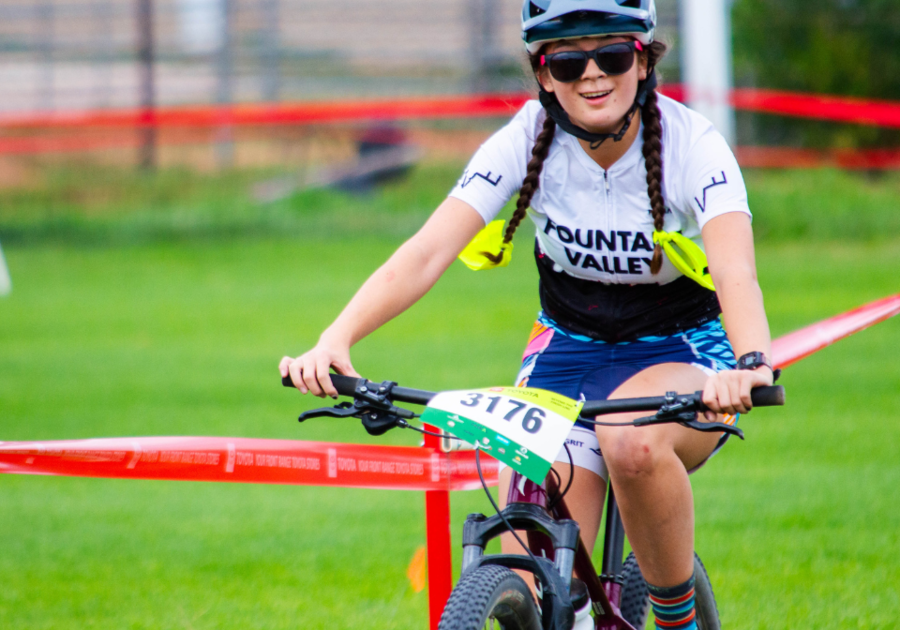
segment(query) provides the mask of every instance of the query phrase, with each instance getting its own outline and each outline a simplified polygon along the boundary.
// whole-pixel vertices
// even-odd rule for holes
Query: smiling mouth
[[[582,97],[590,100],[595,99],[601,98],[611,94],[612,90],[605,91],[598,91],[582,93],[581,94]]]

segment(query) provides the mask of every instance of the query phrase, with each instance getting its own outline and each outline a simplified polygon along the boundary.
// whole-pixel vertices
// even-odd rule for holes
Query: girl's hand
[[[752,407],[750,392],[754,388],[760,386],[768,386],[773,384],[773,371],[764,365],[752,370],[728,370],[717,373],[708,378],[702,396],[703,402],[711,409],[705,413],[706,420],[715,421],[717,413],[735,414],[748,412]]]
[[[330,396],[337,399],[338,393],[331,382],[330,373],[331,366],[341,375],[360,377],[351,364],[348,346],[341,344],[331,343],[321,338],[319,343],[312,349],[297,358],[283,357],[278,366],[282,377],[290,376],[297,389],[303,394],[310,393],[319,397]]]

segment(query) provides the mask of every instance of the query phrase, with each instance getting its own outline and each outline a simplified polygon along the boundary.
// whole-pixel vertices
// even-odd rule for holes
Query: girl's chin
[[[614,124],[610,124],[608,120],[605,119],[601,121],[595,120],[591,121],[587,120],[583,120],[579,121],[573,120],[574,123],[580,127],[591,133],[599,134],[614,133],[618,132],[624,120],[621,120]]]

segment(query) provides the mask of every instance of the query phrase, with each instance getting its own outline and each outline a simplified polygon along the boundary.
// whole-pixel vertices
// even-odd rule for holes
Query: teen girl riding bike
[[[542,309],[527,345],[516,384],[551,390],[575,399],[627,398],[703,390],[703,401],[727,423],[751,408],[750,388],[773,384],[769,330],[756,277],[750,214],[740,169],[725,141],[705,118],[656,92],[655,68],[667,47],[654,39],[656,14],[653,0],[525,0],[521,30],[541,93],[478,150],[454,189],[421,229],[368,279],[314,348],[297,358],[283,357],[279,369],[305,393],[336,396],[328,370],[355,376],[348,348],[419,300],[462,251],[465,262],[476,269],[507,265],[512,251],[512,235],[527,213],[536,226],[535,252]],[[615,491],[628,537],[650,591],[658,629],[694,628],[693,587],[693,502],[688,475],[722,446],[721,434],[697,432],[673,423],[640,428],[576,425],[567,444],[577,471],[566,499],[588,547],[593,546],[600,522],[607,474]],[[491,221],[518,190],[518,204],[501,241],[491,237]],[[569,481],[569,456],[564,449],[556,459],[562,485]],[[500,497],[506,497],[511,470],[502,472]],[[626,422],[641,414],[622,414],[611,421]],[[503,552],[515,553],[515,544],[506,540]]]

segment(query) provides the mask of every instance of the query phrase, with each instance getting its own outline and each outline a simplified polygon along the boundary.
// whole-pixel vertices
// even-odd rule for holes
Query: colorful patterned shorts
[[[735,367],[734,353],[719,320],[715,319],[699,327],[669,336],[644,337],[631,342],[609,343],[592,339],[566,330],[541,313],[533,329],[523,356],[523,361],[516,380],[517,385],[546,389],[577,400],[604,400],[625,381],[650,366],[670,362],[690,364],[709,374]],[[577,422],[568,442],[574,465],[592,470],[605,478],[607,474],[592,425]],[[556,460],[568,463],[569,456],[563,448]],[[714,452],[718,451],[727,439],[725,435]],[[725,416],[727,421],[735,422],[737,418]]]

